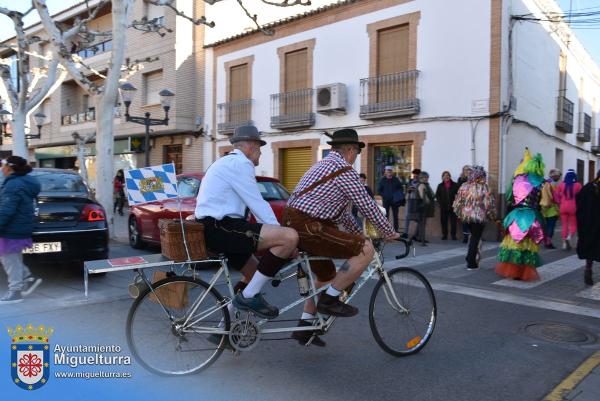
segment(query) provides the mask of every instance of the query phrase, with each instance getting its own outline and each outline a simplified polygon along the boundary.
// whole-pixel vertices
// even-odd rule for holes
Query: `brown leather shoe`
[[[299,344],[305,346],[313,335],[314,331],[297,331],[292,333],[291,337],[299,342]],[[326,343],[316,334],[310,345],[316,345],[314,346],[322,347],[326,346]],[[312,322],[304,320],[299,320],[298,327],[312,326],[313,324]]]
[[[340,317],[350,317],[354,316],[358,314],[358,309],[350,305],[344,303],[339,300],[339,297],[332,296],[325,293],[323,293],[320,298],[317,305],[317,309],[319,313]]]

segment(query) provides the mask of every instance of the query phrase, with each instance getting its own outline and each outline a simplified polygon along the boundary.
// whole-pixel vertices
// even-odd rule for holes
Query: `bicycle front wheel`
[[[184,375],[196,373],[207,367],[218,358],[223,350],[227,336],[226,334],[214,334],[213,331],[228,331],[230,327],[230,319],[225,300],[214,287],[208,292],[209,285],[201,280],[188,277],[175,276],[160,280],[152,285],[153,291],[148,288],[142,292],[132,305],[126,322],[126,334],[129,347],[136,360],[149,371],[162,375]]]
[[[420,351],[430,339],[434,330],[436,319],[436,303],[434,293],[427,279],[417,271],[407,268],[396,268],[387,272],[388,281],[383,276],[376,285],[371,296],[369,308],[369,322],[373,336],[379,346],[386,352],[399,357],[413,354]]]

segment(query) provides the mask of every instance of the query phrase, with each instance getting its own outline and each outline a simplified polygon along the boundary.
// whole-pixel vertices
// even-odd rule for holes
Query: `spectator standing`
[[[422,246],[426,246],[426,224],[427,218],[434,216],[434,194],[428,182],[429,176],[427,172],[421,172],[419,175],[419,182],[415,190],[411,194],[409,201],[412,204],[409,206],[410,212],[410,219],[417,222],[417,233],[413,240],[419,241]]]
[[[386,211],[386,215],[390,217],[390,208],[392,213],[394,230],[398,233],[399,227],[398,215],[399,207],[405,203],[404,196],[404,192],[400,180],[394,175],[392,166],[386,166],[384,176],[380,179],[377,190],[378,194],[382,197],[384,207]]]
[[[494,198],[491,194],[486,181],[486,172],[482,166],[474,166],[470,170],[468,180],[459,188],[453,204],[453,209],[458,218],[464,223],[468,225],[468,229],[470,234],[470,239],[466,259],[467,265],[467,269],[472,270],[478,268],[477,256],[480,240],[485,226],[486,218],[495,221],[496,217],[496,210]]]
[[[556,223],[560,213],[559,207],[554,198],[554,193],[559,183],[560,178],[562,174],[559,169],[551,169],[549,173],[549,177],[542,186],[541,201],[540,199],[541,213],[545,220],[545,228],[544,243],[546,248],[551,249],[556,249],[552,242],[552,238],[554,233]]]
[[[113,181],[114,187],[114,211],[115,213],[118,209],[119,215],[123,216],[123,210],[125,199],[125,194],[124,190],[125,186],[125,181],[123,169],[119,169],[116,174]]]
[[[41,284],[42,279],[33,277],[23,261],[22,249],[32,246],[32,235],[35,218],[34,211],[36,198],[40,191],[40,185],[37,179],[28,174],[33,170],[24,159],[18,156],[11,156],[2,161],[2,174],[6,177],[0,189],[0,260],[8,277],[8,291],[0,300],[0,304],[8,304],[22,302],[24,296],[27,296]]]
[[[586,259],[586,266],[584,272],[584,281],[586,285],[593,285],[592,270],[593,261],[600,261],[600,169],[594,180],[584,186],[576,196],[576,214],[578,226],[578,232],[577,253],[580,259]]]
[[[471,171],[471,166],[467,165],[464,165],[461,174],[457,182],[458,187],[459,187],[468,181],[469,174]],[[469,224],[466,222],[461,220],[461,224],[463,239],[463,243],[466,243],[465,244],[469,242]]]
[[[407,185],[406,186],[405,197],[409,198],[412,193],[413,196],[419,181],[419,174],[421,173],[421,169],[416,168],[412,170],[412,176]],[[409,215],[411,214],[408,204],[405,210],[405,218],[404,231],[401,238],[409,239],[409,225],[411,220]]]
[[[442,240],[447,240],[448,236],[448,219],[450,222],[450,233],[452,240],[457,240],[456,231],[457,218],[452,208],[452,206],[458,190],[458,184],[452,180],[450,172],[444,171],[442,174],[442,182],[438,185],[435,196],[440,208],[440,218],[442,230]]]
[[[569,169],[565,176],[563,181],[559,184],[554,193],[556,202],[560,205],[559,207],[562,230],[562,250],[571,250],[571,244],[570,242],[573,234],[577,233],[576,204],[576,196],[583,186],[578,181],[578,177],[573,169]]]

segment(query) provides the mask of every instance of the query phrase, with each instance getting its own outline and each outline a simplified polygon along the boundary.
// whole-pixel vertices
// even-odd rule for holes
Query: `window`
[[[178,180],[178,192],[180,197],[196,197],[198,193],[201,182],[198,178],[192,177],[183,177]]]
[[[53,173],[42,171],[33,171],[31,174],[37,178],[41,186],[41,192],[57,192],[80,193],[87,193],[87,189],[81,177],[76,174]]]
[[[229,101],[232,102],[240,100],[244,100],[249,98],[248,64],[242,64],[230,68],[230,80],[229,97]]]
[[[577,159],[577,174],[578,182],[583,184],[584,180],[585,168],[585,163],[583,160],[579,159]]]
[[[267,201],[282,200],[286,201],[289,197],[289,192],[280,184],[276,182],[268,181],[258,181],[257,184],[260,192],[263,199]]]
[[[563,169],[563,150],[558,148],[556,148],[555,151],[555,168],[556,168],[562,171]]]
[[[392,74],[402,72],[408,70],[409,46],[409,24],[404,25],[378,31],[377,36],[377,76]]]
[[[40,108],[42,113],[46,116],[46,123],[52,122],[51,121],[51,103],[50,99],[45,99],[42,103]]]
[[[289,92],[308,88],[308,49],[304,48],[296,51],[290,52],[285,54],[285,67],[284,90],[285,92]]]
[[[162,83],[162,69],[157,71],[151,72],[143,75],[144,94],[143,95],[144,105],[151,105],[160,103],[160,99],[159,94]]]
[[[182,173],[182,145],[180,144],[178,145],[165,145],[163,148],[163,164],[174,163],[176,173]]]

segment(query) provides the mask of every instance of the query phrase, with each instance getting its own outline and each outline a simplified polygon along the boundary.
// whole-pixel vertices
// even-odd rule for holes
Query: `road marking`
[[[478,270],[490,270],[494,268],[495,264],[493,263],[487,266],[487,262],[496,260],[496,255],[479,260],[480,269],[474,270],[466,270],[466,263],[462,263],[445,268],[433,271],[428,274],[441,277],[448,278],[458,278],[472,274],[477,273]]]
[[[384,267],[396,267],[400,262],[402,267],[410,267],[442,261],[460,256],[466,256],[467,249],[463,247],[453,248],[448,250],[435,252],[433,253],[421,255],[414,257],[409,256],[399,261],[397,260],[390,260],[384,263]],[[493,246],[484,246],[481,252],[497,249],[497,245]]]
[[[515,304],[549,310],[596,318],[600,319],[600,310],[596,307],[588,307],[564,303],[560,302],[537,299],[524,296],[506,293],[499,291],[482,289],[453,284],[441,283],[432,283],[432,287],[436,290],[487,299],[495,301]]]
[[[596,366],[600,365],[600,352],[599,350],[585,361],[574,371],[566,378],[550,393],[542,401],[563,401],[575,388],[581,382],[589,375]]]
[[[589,288],[588,288],[579,292],[576,296],[579,297],[595,300],[600,300],[600,282]]]
[[[534,288],[559,277],[581,268],[583,265],[584,261],[579,259],[577,255],[574,255],[546,264],[537,269],[541,279],[537,281],[522,281],[510,279],[503,279],[495,282],[492,284],[516,288],[525,289]]]

